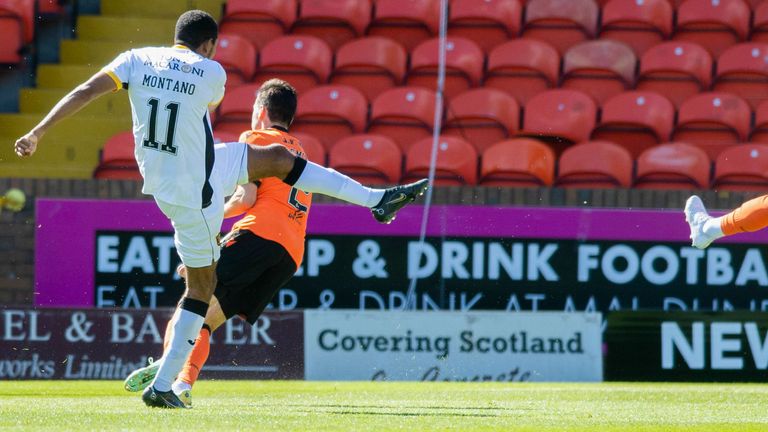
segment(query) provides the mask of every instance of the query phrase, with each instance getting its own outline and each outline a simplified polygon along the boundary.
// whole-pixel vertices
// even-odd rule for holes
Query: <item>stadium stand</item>
[[[649,48],[670,37],[673,26],[673,9],[668,0],[611,0],[606,3],[602,10],[602,18],[599,38],[604,39],[611,39],[621,41],[632,48],[636,56],[640,57]]]
[[[669,41],[657,45],[651,48],[641,57],[639,73],[635,89],[655,91],[667,97],[678,108],[684,100],[697,93],[709,89],[711,81],[712,59],[708,52],[700,46],[694,43],[679,41]]]
[[[217,42],[216,56],[213,58],[223,66],[227,73],[227,85],[232,86],[240,85],[250,81],[254,75],[257,62],[257,53],[255,48],[249,40],[235,34],[221,34]]]
[[[372,100],[385,90],[402,84],[405,76],[408,55],[403,47],[398,43],[388,38],[380,37],[366,37],[353,40],[340,47],[336,53],[335,60],[335,66],[329,80],[329,83],[347,85],[354,87],[363,93],[368,100]]]
[[[254,100],[260,84],[249,84],[233,88],[227,90],[218,110],[218,114],[216,119],[213,123],[214,127],[214,132],[228,132],[234,134],[239,134],[245,130],[250,129]]]
[[[313,36],[299,36],[289,35],[274,39],[265,45],[260,51],[260,61],[259,68],[254,78],[254,82],[262,82],[272,78],[279,78],[289,81],[299,93],[308,90],[317,85],[326,83],[332,69],[333,55],[331,49],[324,41]]]
[[[692,144],[704,150],[711,160],[715,160],[721,151],[725,148],[746,141],[749,133],[751,112],[747,103],[739,97],[728,93],[708,92],[696,95],[685,101],[679,109],[677,124],[672,135],[672,140]]]
[[[530,98],[543,91],[557,86],[559,78],[560,57],[555,48],[545,42],[530,39],[517,39],[499,45],[490,52],[483,85],[487,87],[494,88],[504,91],[515,97],[521,105],[525,105]]]
[[[630,47],[620,42],[609,40],[597,40],[582,43],[574,46],[567,51],[563,58],[563,72],[561,78],[561,87],[570,89],[579,90],[591,96],[599,105],[610,97],[634,86],[635,76],[636,58]]]
[[[403,156],[397,144],[389,138],[379,135],[360,134],[347,137],[335,143],[329,153],[329,166],[352,177],[365,184],[395,184],[399,182],[402,172],[402,162]]]
[[[717,58],[725,49],[734,44],[746,40],[749,31],[750,19],[750,8],[741,0],[685,0],[677,10],[677,17],[674,34],[672,38],[676,40],[694,42],[705,48],[711,54],[713,58]]]
[[[712,188],[718,190],[730,190],[764,192],[768,187],[768,145],[755,143],[749,143],[722,150],[716,161]]]
[[[327,158],[327,153],[321,141],[312,135],[299,132],[294,132],[292,131],[289,133],[299,140],[306,154],[308,160],[312,161],[319,164],[325,165]]]
[[[643,189],[705,189],[709,188],[711,161],[703,150],[685,143],[668,143],[653,147],[645,151],[638,157],[636,167],[636,176],[633,187]]]
[[[472,87],[478,86],[482,77],[484,56],[482,50],[471,40],[459,37],[447,37],[446,42],[446,71],[444,85],[444,94],[448,99]],[[437,80],[437,73],[439,62],[439,38],[433,38],[419,44],[412,52],[410,58],[410,68],[406,76],[406,84],[410,86],[419,86],[436,90]]]
[[[434,185],[475,185],[477,181],[477,153],[472,145],[461,138],[450,136],[440,136],[438,140],[435,181]],[[413,144],[406,153],[405,170],[403,177],[403,182],[411,182],[425,177],[429,171],[431,153],[433,145],[433,139],[428,137]]]
[[[520,29],[521,17],[523,8],[521,2],[515,1],[491,0],[452,0],[448,24],[448,35],[454,37],[462,37],[472,40],[486,53],[490,52],[494,47],[516,37]]]
[[[633,169],[633,158],[627,150],[613,143],[606,141],[591,141],[577,144],[565,150],[559,160],[557,177],[555,185],[559,187],[570,188],[595,189],[614,188],[618,187],[627,188],[631,186]]]
[[[521,31],[522,37],[538,39],[548,42],[562,54],[570,47],[586,40],[594,38],[597,32],[597,27],[599,11],[597,4],[592,0],[531,0],[527,3],[524,23]]]
[[[35,5],[33,0],[0,0],[0,37],[4,41],[0,48],[0,64],[16,64],[22,61],[21,51],[23,47],[33,41],[35,28],[34,21],[34,11]]]
[[[768,43],[768,2],[763,1],[754,8],[754,13],[750,36],[750,40],[753,42],[759,42]]]
[[[226,4],[226,11],[220,23],[220,32],[225,33],[237,34],[249,40],[258,50],[272,40],[281,36],[288,32],[296,18],[298,5],[296,0],[262,0],[258,1],[246,0],[228,0]]]
[[[516,138],[496,143],[484,150],[482,154],[480,178],[479,184],[485,186],[518,187],[547,187],[553,184],[555,168],[555,155],[551,148],[542,142],[528,138]]]
[[[453,98],[448,106],[446,114],[446,121],[441,132],[446,135],[460,136],[468,141],[481,153],[490,146],[515,134],[519,128],[520,107],[513,97],[499,90],[487,88],[480,88],[467,91]]]
[[[675,112],[674,108],[669,100],[655,92],[641,91],[629,91],[615,96],[605,102],[602,107],[601,121],[591,134],[591,139],[610,141],[618,144],[630,152],[633,158],[637,157],[645,150],[655,145],[669,140],[674,126]]]
[[[735,45],[725,50],[718,59],[715,77],[712,88],[716,91],[733,93],[747,101],[751,108],[756,109],[763,101],[768,100],[768,65],[766,61],[768,54],[768,44],[764,43],[749,42]]]
[[[101,160],[99,165],[94,172],[94,178],[106,179],[135,180],[141,180],[141,176],[134,155],[134,137],[132,131],[126,131],[113,136],[106,142],[101,155]]]
[[[353,87],[341,85],[326,85],[316,87],[299,95],[296,115],[290,130],[310,134],[316,137],[322,142],[326,149],[330,149],[334,143],[345,137],[354,133],[361,133],[365,130],[367,118],[368,103],[363,94]]]
[[[402,44],[404,48],[410,52],[420,43],[427,39],[437,35],[439,25],[440,9],[440,0],[411,0],[407,1],[395,0],[376,0],[376,4],[371,22],[367,30],[368,35],[388,37]]]
[[[397,143],[404,153],[416,141],[422,138],[431,136],[434,125],[435,95],[433,91],[419,87],[397,87],[381,93],[371,104],[371,113],[367,131],[370,134],[378,134],[387,136]]]
[[[325,41],[334,50],[350,40],[364,35],[370,20],[372,8],[371,0],[301,0],[298,16],[291,30],[292,34],[311,35],[317,37]]]
[[[576,90],[556,89],[540,93],[532,98],[525,107],[523,128],[517,135],[528,136],[546,140],[558,154],[565,148],[574,143],[588,140],[590,134],[595,125],[597,110],[596,104],[589,96]]]

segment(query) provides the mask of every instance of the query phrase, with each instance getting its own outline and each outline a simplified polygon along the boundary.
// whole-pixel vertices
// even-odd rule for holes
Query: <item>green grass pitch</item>
[[[322,382],[284,381],[200,381],[193,392],[193,410],[166,410],[145,408],[138,395],[125,392],[118,381],[0,381],[0,430],[131,430],[152,431],[175,430],[328,431],[439,430],[570,431],[768,431],[768,385],[660,384],[597,383],[593,384],[528,383],[521,384],[477,383]]]

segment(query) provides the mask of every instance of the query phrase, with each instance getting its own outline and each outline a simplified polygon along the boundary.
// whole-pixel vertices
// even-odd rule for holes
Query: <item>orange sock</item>
[[[768,195],[764,195],[743,203],[740,207],[722,217],[721,222],[721,229],[724,235],[731,235],[739,233],[757,231],[768,226]]]
[[[198,377],[200,371],[207,360],[209,355],[210,343],[210,329],[205,325],[201,330],[193,348],[178,377],[178,379],[190,385],[194,385]]]

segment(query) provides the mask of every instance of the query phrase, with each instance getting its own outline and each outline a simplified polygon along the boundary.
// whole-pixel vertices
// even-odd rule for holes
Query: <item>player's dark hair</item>
[[[258,91],[256,98],[256,106],[266,108],[269,119],[273,122],[289,126],[294,118],[297,105],[297,99],[296,90],[287,82],[280,79],[270,79],[262,84]]]
[[[218,36],[218,26],[216,20],[207,12],[200,10],[191,10],[184,13],[178,18],[175,29],[175,42],[183,44],[194,50],[198,48],[201,44],[210,39],[217,40]]]

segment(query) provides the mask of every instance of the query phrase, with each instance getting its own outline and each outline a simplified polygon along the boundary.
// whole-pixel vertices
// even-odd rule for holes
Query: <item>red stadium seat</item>
[[[764,1],[755,7],[750,39],[753,42],[757,42],[768,43],[768,1]]]
[[[620,146],[608,141],[592,141],[577,144],[565,150],[560,157],[558,175],[555,185],[559,187],[587,189],[617,188],[629,188],[632,182],[633,160],[629,152]]]
[[[363,184],[395,184],[399,182],[402,172],[402,160],[403,156],[397,144],[389,138],[379,135],[369,135],[364,134],[350,136],[339,141],[331,149],[329,155],[329,166],[354,178]]]
[[[588,140],[590,134],[595,125],[597,108],[593,100],[585,94],[576,90],[556,89],[543,92],[533,97],[525,107],[523,130],[518,134],[547,140],[557,153],[572,143]]]
[[[304,133],[290,131],[289,134],[298,139],[303,148],[308,160],[325,166],[327,153],[321,141],[312,135]]]
[[[251,80],[255,72],[257,61],[257,56],[256,49],[249,40],[235,34],[220,34],[218,39],[216,53],[214,60],[218,61],[224,68],[227,73],[227,85],[229,86],[242,84]]]
[[[462,138],[447,136],[439,136],[436,168],[435,185],[445,186],[450,185],[475,185],[477,181],[477,170],[478,156],[473,146]],[[427,176],[430,166],[430,160],[433,143],[433,139],[428,137],[413,144],[406,154],[405,170],[403,182],[411,182]]]
[[[34,0],[0,0],[0,37],[3,43],[0,46],[0,64],[16,64],[22,61],[22,57],[20,51],[24,45],[31,43],[34,39]]]
[[[251,121],[256,94],[260,88],[260,84],[247,84],[227,90],[223,99],[218,109],[218,114],[215,124],[215,130],[219,132],[227,132],[239,135],[242,131],[251,129]]]
[[[665,96],[678,108],[683,101],[695,94],[708,89],[711,81],[712,59],[708,52],[698,44],[680,41],[670,41],[652,47],[641,57],[640,70],[636,86],[637,90],[646,90],[655,91]]]
[[[563,60],[563,71],[561,87],[582,91],[593,97],[598,104],[602,104],[607,99],[629,88],[633,87],[635,79],[634,75],[637,61],[632,50],[626,45],[620,42],[608,40],[596,40],[582,43],[571,48],[565,53]]]
[[[536,187],[551,186],[553,182],[555,166],[555,156],[553,151],[545,144],[537,140],[525,138],[518,138],[499,142],[488,148],[482,154],[480,184],[484,186],[525,187]]]
[[[489,55],[487,69],[483,85],[486,87],[495,88],[506,92],[513,96],[521,105],[525,105],[530,98],[541,92],[557,85],[560,61],[559,55],[553,47],[543,41],[524,39],[517,39],[505,43],[494,48]]]
[[[446,122],[442,131],[444,135],[460,136],[473,144],[480,154],[487,148],[515,134],[519,128],[520,107],[513,97],[499,90],[486,88],[481,88],[467,91],[453,98],[448,107],[446,115]]]
[[[562,54],[570,47],[586,40],[594,38],[597,32],[598,12],[598,7],[593,0],[530,0],[527,5],[524,23],[522,30],[523,37],[543,40],[549,43]]]
[[[291,34],[312,35],[323,40],[334,50],[353,38],[363,36],[370,20],[372,7],[370,0],[301,0],[301,5],[298,17],[292,28]]]
[[[754,126],[749,137],[749,141],[752,141],[764,143],[768,143],[768,101],[767,101],[760,104],[755,111],[755,117]]]
[[[435,107],[435,92],[419,87],[398,87],[386,91],[380,94],[371,104],[371,115],[367,133],[384,135],[395,141],[404,153],[415,141],[432,135],[434,125]]]
[[[272,78],[280,78],[289,82],[296,90],[300,94],[304,91],[319,84],[326,83],[331,72],[332,58],[332,52],[326,43],[314,36],[285,36],[273,40],[263,47],[260,54],[260,68],[253,81],[262,82]]]
[[[741,0],[687,0],[678,8],[676,25],[673,39],[681,41],[695,42],[706,49],[716,59],[725,49],[734,44],[746,40],[749,31],[750,21],[750,8]]]
[[[220,32],[225,33],[237,34],[249,40],[258,49],[263,48],[268,42],[287,33],[296,18],[297,12],[297,0],[262,0],[258,1],[248,0],[227,0],[226,9],[220,25]]]
[[[364,94],[368,100],[372,100],[385,90],[402,84],[405,75],[407,60],[407,54],[404,48],[399,44],[390,39],[381,37],[367,37],[354,40],[345,44],[337,50],[335,67],[330,78],[330,83],[348,85],[356,88]]]
[[[725,148],[747,140],[749,132],[751,112],[747,103],[740,98],[729,93],[707,92],[695,96],[685,101],[679,109],[677,123],[672,136],[673,141],[684,142],[695,145],[705,151],[711,160],[715,160],[720,152]]]
[[[641,56],[648,48],[659,43],[668,38],[672,31],[673,23],[673,9],[668,0],[612,0],[607,2],[603,8],[602,23],[600,33],[600,38],[617,40],[625,43],[632,48],[636,56]]]
[[[292,127],[292,131],[307,133],[316,137],[324,144],[327,149],[342,138],[355,133],[362,133],[366,126],[368,107],[367,101],[362,93],[352,87],[340,85],[327,85],[314,88],[299,96],[296,115]]]
[[[224,130],[214,129],[213,134],[215,143],[222,143],[239,142],[241,134],[238,134]],[[250,128],[246,129],[249,130]],[[246,130],[242,131],[245,132]]]
[[[117,134],[108,139],[102,151],[101,161],[94,173],[94,178],[101,179],[130,180],[141,180],[142,178],[134,155],[135,149],[135,143],[134,136],[132,131],[125,131]]]
[[[478,86],[482,76],[484,58],[482,50],[472,41],[464,38],[456,37],[447,37],[446,42],[446,72],[444,84],[444,93],[448,99],[472,87]],[[406,77],[406,84],[410,86],[420,86],[436,90],[437,80],[437,73],[439,61],[439,38],[433,38],[418,45],[411,54],[410,69]]]
[[[614,142],[627,149],[634,159],[645,150],[662,142],[667,142],[670,138],[674,123],[675,111],[668,99],[654,92],[640,91],[631,91],[614,96],[603,105],[600,124],[593,131],[591,136],[593,140],[604,140]]]
[[[373,18],[368,28],[368,34],[372,36],[381,36],[388,37],[402,44],[405,49],[410,51],[421,42],[437,34],[439,29],[440,5],[440,0],[376,0]]]
[[[712,187],[717,190],[746,191],[764,192],[768,187],[768,145],[756,143],[748,143],[735,146],[722,151],[716,160],[714,178]]]
[[[519,31],[523,6],[517,1],[491,0],[453,0],[451,4],[448,31],[448,36],[462,37],[472,40],[486,53],[496,46],[516,37]]]
[[[768,100],[768,64],[766,60],[768,56],[768,43],[744,43],[733,46],[726,50],[718,59],[716,76],[712,88],[717,91],[733,93],[748,102],[752,109],[756,109],[763,101]]]
[[[635,181],[633,187],[643,189],[705,189],[709,188],[711,161],[703,150],[689,144],[681,143],[669,143],[653,147],[643,152],[637,160],[637,169]]]

